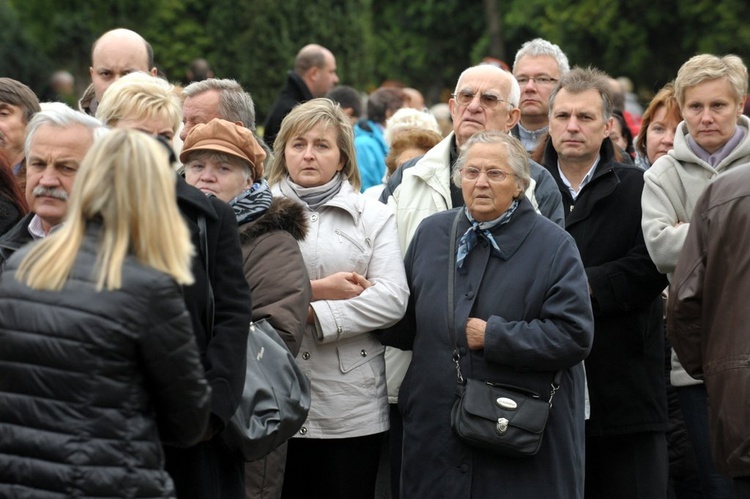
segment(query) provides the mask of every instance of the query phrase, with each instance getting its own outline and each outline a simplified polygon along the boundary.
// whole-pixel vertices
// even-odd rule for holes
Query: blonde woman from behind
[[[175,202],[174,173],[170,169],[165,148],[140,131],[120,130],[108,134],[93,145],[78,170],[66,219],[58,230],[37,244],[23,248],[10,259],[0,282],[0,342],[0,466],[0,496],[59,494],[92,497],[176,497],[172,481],[163,468],[164,456],[160,440],[177,445],[191,445],[203,436],[209,413],[210,389],[206,382],[180,288],[194,281],[189,268],[193,249]]]

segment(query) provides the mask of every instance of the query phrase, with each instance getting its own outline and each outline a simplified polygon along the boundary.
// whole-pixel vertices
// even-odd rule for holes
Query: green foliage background
[[[236,78],[255,96],[260,123],[272,103],[299,48],[312,41],[327,46],[336,54],[341,82],[369,92],[386,79],[395,79],[422,90],[431,104],[445,99],[460,72],[486,55],[499,56],[490,46],[484,10],[487,2],[497,2],[502,19],[504,49],[510,59],[523,42],[539,35],[560,45],[574,65],[594,65],[615,76],[628,75],[645,96],[672,78],[684,60],[699,52],[735,53],[750,63],[750,31],[745,0],[576,0],[423,0],[419,2],[404,0],[285,0],[113,0],[101,2],[78,0],[0,0],[0,74],[24,81],[41,94],[51,71],[64,68],[75,74],[80,91],[89,83],[90,46],[101,33],[115,27],[126,27],[141,33],[154,47],[157,65],[172,81],[181,81],[190,59],[203,56],[211,62],[218,77]]]

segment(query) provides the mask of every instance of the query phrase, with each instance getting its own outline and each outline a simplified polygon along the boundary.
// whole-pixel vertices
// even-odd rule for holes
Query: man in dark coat
[[[585,363],[590,401],[590,415],[586,427],[586,498],[665,498],[667,489],[666,394],[663,366],[664,343],[660,294],[667,282],[648,256],[641,229],[641,193],[643,186],[642,172],[634,167],[615,163],[612,142],[607,138],[611,128],[612,103],[606,75],[598,70],[576,68],[562,78],[550,98],[550,139],[546,144],[544,164],[555,179],[562,194],[566,217],[566,229],[575,239],[585,267],[595,320],[595,334],[593,348]]]
[[[235,499],[244,499],[244,463],[227,449],[218,434],[233,415],[240,400],[244,384],[246,364],[246,342],[251,313],[249,288],[242,272],[241,263],[242,256],[234,213],[229,206],[215,198],[209,198],[179,177],[176,190],[178,205],[190,232],[196,252],[191,265],[196,282],[184,289],[185,301],[191,317],[206,376],[212,388],[211,416],[208,429],[202,442],[188,449],[165,446],[166,468],[174,480],[178,498],[207,499],[217,497]],[[207,229],[208,270],[204,268],[205,250],[202,246],[198,223],[200,217],[205,217]],[[210,321],[208,314],[209,287],[214,293],[213,327],[211,332],[206,330]]]
[[[294,70],[288,73],[287,80],[276,101],[271,108],[264,125],[264,141],[271,149],[284,118],[296,105],[318,97],[324,97],[339,81],[336,71],[336,60],[332,53],[326,48],[316,44],[310,44],[302,48],[296,56]]]

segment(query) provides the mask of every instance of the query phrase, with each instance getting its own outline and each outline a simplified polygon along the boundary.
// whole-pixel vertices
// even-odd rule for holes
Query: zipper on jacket
[[[365,252],[365,248],[357,241],[352,237],[343,232],[339,229],[336,229],[335,232],[339,237],[339,242],[343,244],[343,238],[347,239],[350,242],[356,246],[361,252]],[[370,245],[369,238],[366,238],[365,240],[369,247]]]

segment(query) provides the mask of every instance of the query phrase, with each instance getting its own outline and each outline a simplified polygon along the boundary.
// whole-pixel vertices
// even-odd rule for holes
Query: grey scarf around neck
[[[285,196],[295,199],[308,206],[310,210],[316,211],[323,205],[335,196],[340,190],[343,183],[343,175],[339,172],[327,183],[319,186],[311,187],[304,187],[294,183],[288,175],[283,178],[280,182],[279,188]]]

